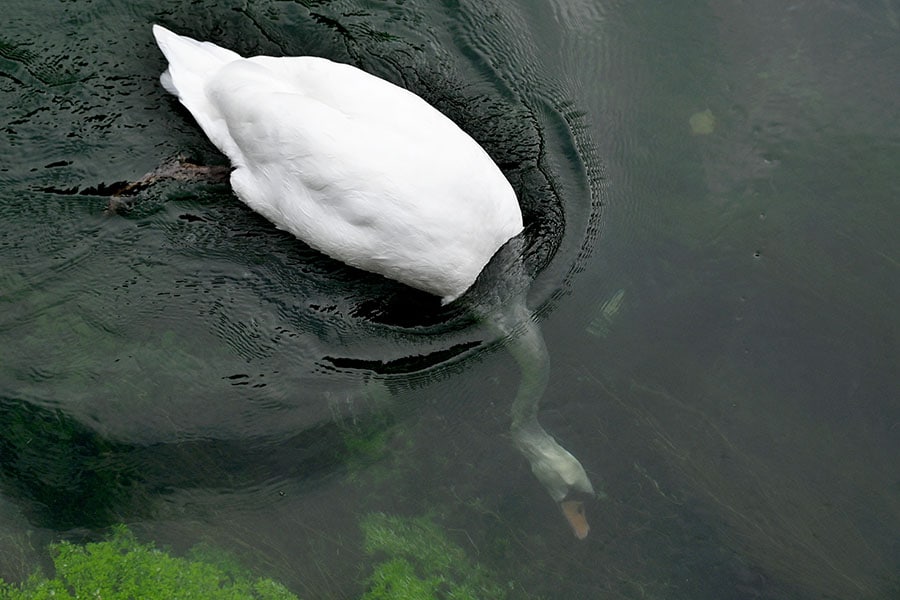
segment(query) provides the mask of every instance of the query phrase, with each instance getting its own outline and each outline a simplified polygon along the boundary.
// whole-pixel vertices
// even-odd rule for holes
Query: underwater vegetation
[[[426,517],[409,519],[377,513],[366,515],[361,524],[365,536],[364,547],[367,554],[388,557],[384,561],[376,564],[368,581],[369,587],[362,600],[437,600],[445,598],[457,600],[495,599],[499,600],[507,597],[506,590],[493,580],[492,575],[487,569],[471,562],[464,550],[449,540],[435,523]]]
[[[141,544],[127,528],[118,525],[106,541],[78,545],[63,541],[50,547],[55,573],[54,578],[48,578],[37,572],[19,586],[0,582],[0,600],[35,600],[49,598],[102,598],[106,600],[131,599],[159,600],[175,598],[192,599],[236,599],[283,600],[297,599],[284,586],[269,579],[252,577],[233,564],[207,561],[199,552],[187,558],[175,557],[156,548],[151,544]]]
[[[77,544],[65,541],[49,546],[55,574],[48,578],[39,569],[20,585],[0,581],[0,600],[41,600],[51,598],[102,598],[106,600],[159,600],[175,598],[185,599],[298,600],[285,586],[271,579],[254,576],[228,555],[202,545],[194,548],[186,557],[175,556],[148,543],[141,543],[127,527],[118,524],[105,541]],[[494,581],[490,571],[472,562],[462,548],[450,541],[436,524],[427,517],[407,518],[374,513],[362,519],[365,553],[377,560],[365,582],[365,591],[360,600],[466,600],[507,598],[506,590]]]

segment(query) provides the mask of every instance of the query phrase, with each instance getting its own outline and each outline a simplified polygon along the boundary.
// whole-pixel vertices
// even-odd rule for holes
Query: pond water
[[[895,2],[601,2],[597,0],[354,1],[11,0],[4,4],[7,25],[0,36],[0,223],[0,578],[18,582],[47,560],[47,543],[99,539],[118,522],[177,554],[201,542],[225,549],[255,573],[278,580],[302,598],[358,598],[379,555],[366,552],[362,524],[370,514],[427,520],[515,598],[888,598],[900,595],[900,415],[897,370],[900,160],[900,6]],[[225,162],[184,110],[157,83],[165,64],[150,35],[152,23],[249,54],[317,55],[352,63],[421,94],[479,140],[502,167],[519,194],[526,220],[524,263],[531,282],[528,300],[542,327],[553,366],[539,414],[543,426],[581,461],[602,497],[586,506],[591,534],[578,541],[509,439],[510,407],[521,375],[500,338],[456,307],[329,260],[254,215],[221,182],[163,182],[121,202],[111,199],[107,186],[136,179],[179,154],[212,166]]]

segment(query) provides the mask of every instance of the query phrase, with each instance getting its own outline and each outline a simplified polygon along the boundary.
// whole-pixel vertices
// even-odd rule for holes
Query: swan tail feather
[[[176,96],[192,115],[210,140],[231,159],[233,165],[243,164],[243,156],[233,139],[227,122],[220,107],[210,93],[210,83],[227,65],[244,60],[239,54],[209,42],[203,42],[176,34],[158,25],[153,25],[153,33],[159,47],[169,64],[159,79],[166,90]]]
[[[209,42],[201,42],[185,36],[178,35],[159,25],[154,24],[152,30],[157,44],[169,63],[169,67],[160,78],[164,88],[181,99],[191,96],[196,97],[206,80],[223,66],[243,57],[234,52]]]

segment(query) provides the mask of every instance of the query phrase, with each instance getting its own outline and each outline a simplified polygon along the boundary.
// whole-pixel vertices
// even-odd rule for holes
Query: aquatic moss
[[[436,577],[422,578],[417,574],[414,566],[406,560],[401,558],[396,558],[376,565],[373,573],[369,579],[369,590],[363,595],[363,600],[437,600],[442,580]]]
[[[80,545],[64,542],[51,546],[56,577],[49,579],[37,572],[21,585],[12,585],[0,581],[0,600],[41,600],[51,598],[102,598],[106,600],[129,600],[137,598],[144,600],[196,599],[249,600],[297,600],[283,585],[269,579],[259,578],[255,579],[228,564],[215,564],[194,558],[179,558],[162,551],[149,544],[141,544],[127,528],[119,525],[107,541]]]
[[[197,547],[186,558],[176,557],[149,544],[141,544],[126,526],[116,526],[108,540],[83,545],[61,542],[50,547],[55,573],[50,579],[38,571],[21,584],[11,584],[0,581],[0,600],[43,600],[53,598],[101,598],[108,600],[220,599],[225,600],[298,600],[286,587],[270,579],[255,578],[232,557],[214,548]],[[427,517],[404,518],[375,513],[363,518],[364,548],[367,554],[382,560],[374,565],[361,600],[504,600],[508,591],[494,581],[489,571],[471,560],[463,549],[448,539],[442,530]]]
[[[375,565],[363,600],[413,599],[420,600],[486,600],[507,598],[506,590],[495,582],[487,570],[471,561],[463,549],[449,540],[437,525],[427,518],[421,517],[409,519],[374,513],[365,517],[361,524],[364,535],[364,550],[371,555],[384,555],[388,559]]]

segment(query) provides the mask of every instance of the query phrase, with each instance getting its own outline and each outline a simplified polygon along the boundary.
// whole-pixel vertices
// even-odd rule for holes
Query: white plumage
[[[498,249],[523,229],[521,212],[513,188],[484,150],[454,123],[416,95],[354,67],[315,57],[246,57],[212,44],[177,35],[156,24],[152,32],[170,65],[160,81],[189,110],[211,141],[231,160],[231,185],[239,198],[276,225],[337,260],[440,296],[445,304],[465,292]]]

